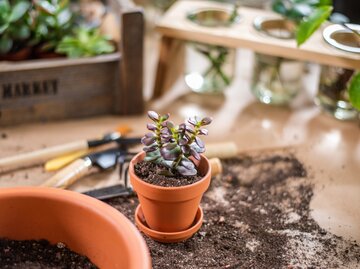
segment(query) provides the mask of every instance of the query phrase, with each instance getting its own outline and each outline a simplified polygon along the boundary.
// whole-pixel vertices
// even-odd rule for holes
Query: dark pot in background
[[[25,48],[18,50],[20,51],[8,53],[4,55],[0,55],[0,61],[22,61],[30,58],[31,54],[31,48],[29,47],[25,47]]]

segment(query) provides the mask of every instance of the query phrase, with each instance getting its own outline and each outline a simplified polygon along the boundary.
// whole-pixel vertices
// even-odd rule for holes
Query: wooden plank
[[[122,15],[122,21],[121,25],[122,29],[121,33],[122,39],[121,46],[121,50],[123,54],[122,60],[120,63],[120,71],[121,91],[117,91],[114,96],[115,100],[113,111],[118,114],[141,114],[144,110],[143,87],[143,66],[144,34],[144,17],[142,9],[138,8],[133,8],[128,12],[124,12]]]
[[[183,40],[200,42],[238,48],[247,48],[259,53],[283,57],[298,60],[307,61],[353,69],[360,69],[360,55],[352,53],[345,52],[332,47],[323,40],[321,28],[304,44],[298,49],[294,40],[281,40],[262,35],[254,29],[253,22],[256,17],[261,16],[268,18],[280,17],[273,12],[243,7],[239,7],[239,13],[241,17],[241,22],[230,27],[226,27],[209,28],[200,26],[188,20],[186,16],[189,12],[203,7],[231,8],[231,5],[205,1],[177,1],[163,17],[157,25],[157,30],[165,36]]]
[[[110,62],[115,62],[121,60],[121,54],[118,52],[115,53],[86,58],[73,59],[65,58],[54,59],[48,60],[50,59],[25,60],[27,61],[14,62],[0,61],[0,82],[3,75],[1,73],[16,71],[21,71],[39,69],[43,69],[57,67],[65,67],[70,66],[92,64]]]
[[[154,87],[152,99],[158,98],[171,87],[178,77],[183,73],[185,58],[185,49],[184,42],[176,39],[163,36],[160,42],[160,52],[157,69]]]

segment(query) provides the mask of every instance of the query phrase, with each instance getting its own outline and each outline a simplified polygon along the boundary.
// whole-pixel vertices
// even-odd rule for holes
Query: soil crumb
[[[68,248],[62,242],[55,245],[50,244],[47,240],[23,240],[25,241],[10,240],[2,238],[0,241],[0,268],[5,269],[83,269],[96,269],[98,267],[92,263],[88,258],[72,251]]]
[[[164,244],[153,241],[144,235],[152,256],[153,268],[158,269],[168,269],[243,268],[282,268],[286,269],[317,268],[360,268],[360,247],[357,242],[343,239],[323,229],[310,217],[310,204],[313,194],[313,188],[308,171],[300,161],[290,152],[260,152],[229,159],[223,161],[224,170],[223,174],[213,178],[210,188],[203,198],[201,205],[204,211],[204,222],[202,228],[190,239],[184,242],[175,244]],[[123,213],[133,221],[135,209],[138,203],[137,198],[118,198],[107,201],[113,206]]]
[[[202,176],[198,175],[192,176],[184,176],[176,171],[172,176],[165,176],[163,173],[169,169],[160,164],[153,163],[149,162],[141,161],[134,166],[136,175],[144,181],[148,183],[160,186],[167,187],[177,187],[182,186],[189,185],[201,180]]]

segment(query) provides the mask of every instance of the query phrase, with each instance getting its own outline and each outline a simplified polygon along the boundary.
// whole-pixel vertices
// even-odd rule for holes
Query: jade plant
[[[25,47],[28,40],[31,34],[30,27],[31,22],[28,13],[31,5],[29,1],[16,1],[0,0],[0,54],[6,54],[11,52],[15,52]]]
[[[71,33],[72,29],[76,26],[75,22],[75,18],[77,14],[73,12],[70,8],[69,0],[34,0],[35,13],[34,16],[35,17],[33,25],[33,37],[32,44],[41,44],[41,51],[53,51],[59,42],[67,35]]]
[[[294,22],[296,26],[296,30],[295,34],[297,43],[298,46],[302,45],[328,18],[331,14],[333,8],[331,0],[273,0],[272,5],[273,10],[281,15],[288,20]]]
[[[71,58],[86,57],[92,56],[109,53],[113,52],[115,49],[114,45],[110,42],[110,38],[106,36],[100,34],[98,29],[84,27],[80,27],[74,31],[74,34],[72,35],[65,36],[56,47],[56,52],[64,54]]]
[[[207,135],[208,131],[202,127],[208,125],[213,121],[209,116],[202,119],[195,117],[188,119],[187,122],[176,125],[171,121],[169,120],[169,114],[161,115],[153,111],[148,111],[148,117],[154,122],[147,124],[147,129],[151,131],[144,136],[141,141],[146,146],[142,149],[147,153],[144,161],[157,163],[163,165],[166,169],[161,173],[165,175],[170,176],[177,172],[184,176],[196,175],[197,173],[196,167],[192,159],[200,160],[201,156],[199,155],[205,151],[205,147],[204,142],[200,139],[199,135]]]

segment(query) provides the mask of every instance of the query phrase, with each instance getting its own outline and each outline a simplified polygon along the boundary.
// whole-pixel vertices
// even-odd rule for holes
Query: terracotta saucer
[[[148,226],[146,222],[140,205],[137,206],[135,213],[135,221],[138,228],[144,233],[148,236],[156,241],[164,243],[174,243],[184,241],[188,239],[199,230],[202,224],[203,220],[203,211],[200,206],[197,211],[195,219],[192,226],[186,230],[179,232],[161,232],[153,230]]]

